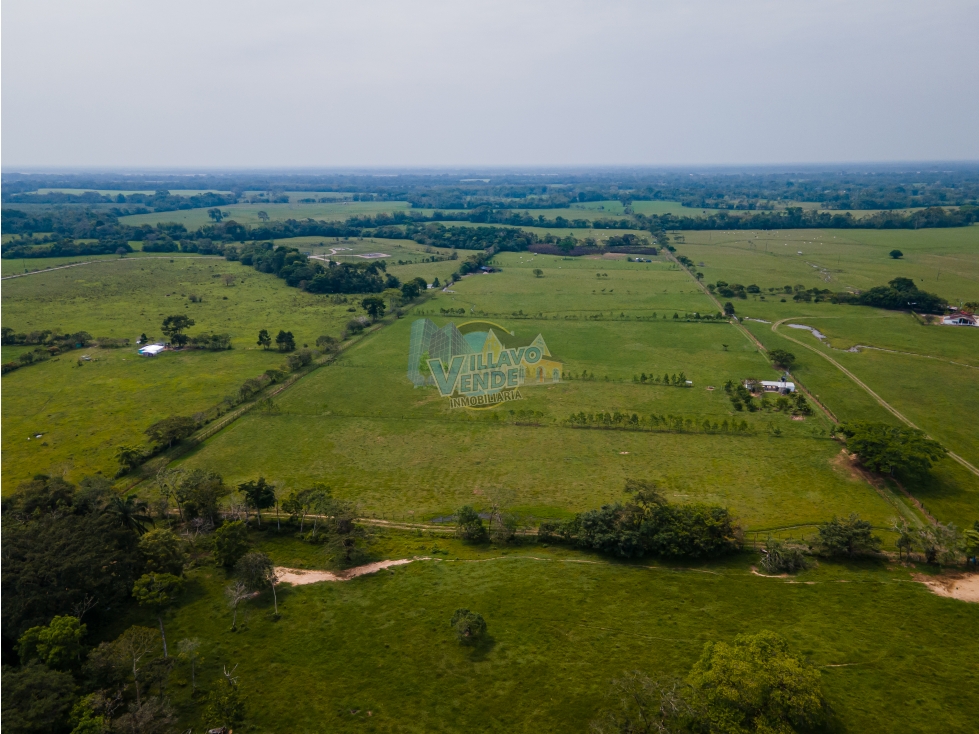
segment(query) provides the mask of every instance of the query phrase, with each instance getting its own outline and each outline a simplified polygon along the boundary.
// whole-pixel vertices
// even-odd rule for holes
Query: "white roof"
[[[765,387],[770,387],[785,388],[791,390],[795,389],[794,383],[785,381],[765,381],[763,380],[758,383]]]
[[[138,350],[140,354],[149,355],[154,355],[164,350],[165,349],[164,345],[155,344],[153,345],[149,345]]]

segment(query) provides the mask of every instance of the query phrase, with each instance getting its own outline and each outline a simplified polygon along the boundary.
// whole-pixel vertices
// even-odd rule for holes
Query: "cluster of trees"
[[[0,342],[3,346],[35,346],[33,350],[23,353],[14,361],[7,362],[2,365],[2,373],[6,374],[22,367],[39,362],[68,351],[87,347],[92,344],[93,339],[89,333],[83,331],[72,333],[60,333],[45,329],[24,333],[19,333],[8,327],[3,327]]]
[[[761,410],[768,412],[789,412],[794,415],[811,415],[813,411],[804,394],[800,391],[777,396],[774,401],[769,400],[769,394],[762,392],[759,401],[754,400],[755,395],[752,391],[757,383],[757,380],[750,379],[746,381],[749,386],[729,380],[724,387],[735,410],[753,412]],[[786,359],[784,355],[778,355],[779,359]],[[791,358],[791,353],[785,353]]]
[[[862,465],[873,471],[892,475],[901,474],[920,476],[924,474],[938,461],[947,455],[947,449],[938,442],[927,437],[923,431],[908,427],[881,423],[852,421],[843,423],[836,428],[836,432],[844,437],[848,451],[857,455]]]
[[[630,500],[578,514],[564,522],[550,521],[541,523],[538,534],[539,542],[567,544],[574,547],[623,558],[637,558],[645,556],[657,556],[671,558],[712,558],[736,552],[741,546],[741,530],[725,507],[702,504],[671,504],[663,496],[656,482],[628,480],[624,488]]]
[[[791,653],[786,639],[773,632],[765,630],[758,633],[737,635],[731,643],[707,642],[701,656],[683,680],[675,679],[655,680],[637,670],[612,683],[613,704],[592,722],[591,729],[598,734],[674,734],[704,732],[715,734],[745,734],[749,732],[783,733],[821,731],[831,722],[831,713],[824,697],[819,670],[804,657]]]
[[[979,549],[979,521],[974,522],[973,527],[962,532],[952,523],[944,524],[939,522],[919,529],[911,526],[903,519],[894,524],[892,529],[898,534],[897,544],[901,558],[905,556],[911,561],[914,551],[919,551],[927,563],[949,565],[958,562],[961,553],[975,565]]]
[[[77,487],[57,477],[41,476],[24,484],[3,501],[3,713],[5,729],[24,732],[170,731],[176,720],[167,692],[170,679],[178,669],[182,678],[188,672],[203,723],[210,727],[234,726],[242,721],[244,701],[235,676],[209,669],[199,682],[202,640],[191,638],[168,644],[166,621],[170,610],[182,601],[185,568],[218,557],[218,548],[234,544],[236,579],[248,592],[274,589],[274,566],[265,554],[249,552],[248,538],[231,522],[210,533],[221,521],[218,505],[231,491],[217,475],[203,471],[168,470],[156,477],[160,501],[154,502],[159,518],[167,523],[151,526],[150,506],[133,496],[120,497],[102,477],[85,478]],[[137,606],[147,610],[156,628],[136,625],[100,644],[120,618],[134,613]],[[178,508],[183,535],[173,531],[169,512],[171,498]],[[248,482],[238,492],[249,497]],[[233,541],[219,542],[220,531]]]
[[[288,285],[314,293],[334,294],[347,293],[377,293],[387,288],[397,288],[401,285],[397,278],[386,274],[386,263],[382,260],[354,264],[331,261],[327,264],[312,260],[294,248],[283,246],[275,247],[271,241],[247,247],[240,252],[232,250],[225,255],[230,259],[237,259],[261,272],[271,273],[285,280]]]
[[[888,286],[878,286],[859,294],[844,292],[837,293],[834,297],[834,302],[863,305],[892,310],[910,310],[925,313],[943,314],[948,307],[947,301],[939,296],[918,289],[913,279],[900,277],[889,281]]]

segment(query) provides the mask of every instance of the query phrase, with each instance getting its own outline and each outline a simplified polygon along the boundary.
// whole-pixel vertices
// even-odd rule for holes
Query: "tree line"
[[[292,191],[341,193],[345,199],[376,201],[407,201],[413,209],[476,209],[529,210],[547,208],[567,208],[589,202],[618,201],[628,208],[635,201],[678,201],[693,209],[714,208],[749,211],[774,207],[784,202],[816,202],[829,209],[881,209],[976,204],[979,197],[979,174],[974,164],[942,164],[938,166],[913,166],[913,170],[896,166],[854,167],[848,169],[809,167],[777,171],[750,169],[731,171],[599,170],[566,172],[544,178],[503,171],[473,171],[465,181],[453,174],[424,175],[406,170],[391,178],[352,173],[316,174],[212,173],[194,178],[193,186],[230,192],[240,201],[249,191],[251,200],[276,201]],[[97,195],[94,190],[130,190],[137,188],[158,192],[147,196],[153,198],[166,191],[175,192],[187,186],[186,177],[165,174],[71,173],[13,173],[3,173],[3,202],[9,202],[24,194],[36,194],[40,188],[85,189],[78,202]],[[107,196],[118,201],[118,192]]]

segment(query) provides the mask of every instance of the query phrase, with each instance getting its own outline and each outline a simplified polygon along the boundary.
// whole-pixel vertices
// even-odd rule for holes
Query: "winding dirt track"
[[[482,559],[451,560],[420,556],[409,558],[380,561],[351,568],[338,573],[320,570],[306,570],[283,567],[275,567],[278,582],[296,586],[324,582],[346,581],[392,567],[405,565],[417,561],[430,561],[452,563],[483,563],[497,561],[513,561],[526,560],[540,562],[583,564],[614,566],[612,562],[587,559],[550,559],[533,556],[499,556]],[[908,581],[925,585],[929,590],[938,595],[974,603],[979,602],[979,574],[967,574],[955,573],[942,576],[931,576],[916,574]],[[830,583],[851,583],[848,579],[813,580],[799,581],[788,574],[770,575],[759,572],[756,566],[751,566],[748,574],[739,573],[729,574],[703,569],[658,567],[654,566],[635,566],[647,570],[669,572],[687,572],[726,576],[744,576],[748,575],[775,580],[790,584],[819,585]]]
[[[867,385],[841,364],[825,352],[805,343],[786,334],[778,331],[778,327],[787,321],[798,320],[799,317],[782,319],[772,324],[771,330],[783,338],[788,340],[813,352],[828,361],[864,390],[885,409],[908,426],[920,430],[918,426],[890,405]],[[960,456],[949,450],[948,455],[974,474],[979,477],[979,469]]]

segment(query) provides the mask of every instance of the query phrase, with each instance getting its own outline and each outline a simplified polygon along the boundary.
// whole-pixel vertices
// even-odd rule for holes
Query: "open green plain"
[[[964,732],[971,728],[969,693],[978,682],[972,652],[979,643],[979,607],[935,596],[911,580],[908,570],[884,564],[823,564],[790,580],[753,576],[748,557],[709,566],[610,563],[576,553],[533,546],[502,551],[471,546],[452,540],[387,533],[378,538],[373,553],[390,559],[430,555],[434,544],[446,554],[347,582],[279,588],[280,620],[272,621],[270,593],[241,605],[238,633],[229,632],[230,613],[223,601],[224,572],[210,567],[193,571],[185,602],[166,622],[169,638],[199,637],[203,643],[198,686],[213,687],[223,665],[235,666],[247,704],[248,732],[392,731],[587,731],[587,724],[605,704],[610,680],[637,668],[655,677],[684,676],[707,642],[768,629],[784,634],[794,652],[806,655],[822,671],[822,683],[840,729],[849,731]],[[268,534],[254,534],[254,542],[280,565],[315,568],[324,565],[318,548]],[[458,607],[477,609],[487,618],[489,641],[473,649],[459,646],[447,621]],[[185,728],[203,724],[190,700],[189,670],[178,662],[177,683],[170,688]],[[154,626],[154,617],[121,620]]]
[[[763,294],[734,302],[738,314],[751,318],[744,324],[766,347],[787,349],[798,357],[793,374],[842,420],[868,420],[901,423],[864,390],[833,365],[797,342],[831,356],[908,419],[975,466],[979,464],[979,441],[974,426],[979,409],[979,329],[930,325],[910,314],[850,305],[798,302],[783,293],[768,293],[768,288],[796,284],[833,290],[864,290],[897,277],[912,277],[920,289],[936,293],[953,302],[979,300],[979,227],[909,231],[875,231],[805,230],[770,233],[688,233],[677,250],[696,262],[707,283],[719,280],[760,285]],[[979,511],[979,477],[953,461],[943,460],[928,479],[912,481],[907,487],[937,518],[970,526]],[[790,324],[810,326],[826,337],[821,340],[805,329],[790,328]],[[899,261],[887,256],[892,248],[905,253]],[[772,324],[784,321],[774,333]]]
[[[54,469],[75,479],[98,470],[110,475],[116,470],[114,453],[120,444],[142,443],[144,428],[170,415],[192,415],[216,405],[243,382],[285,362],[283,354],[258,348],[255,340],[260,329],[292,331],[300,347],[323,334],[337,335],[352,315],[346,310],[353,304],[332,304],[329,299],[288,288],[283,281],[222,258],[174,258],[114,260],[36,274],[3,282],[3,324],[20,332],[48,329],[130,339],[131,348],[78,350],[3,376],[3,475],[5,492],[35,473]],[[159,340],[162,318],[173,313],[187,314],[197,322],[187,333],[229,333],[233,350],[168,352],[150,359],[137,356],[135,342],[141,333]],[[224,285],[223,274],[235,275],[234,286]],[[193,294],[203,299],[195,304],[187,298]],[[92,360],[77,365],[83,355]]]
[[[345,351],[337,363],[310,373],[278,398],[278,414],[247,413],[174,464],[218,471],[229,484],[264,476],[285,493],[322,481],[366,515],[402,521],[430,520],[501,498],[528,524],[621,500],[626,478],[657,479],[671,502],[705,501],[729,506],[747,532],[747,551],[724,561],[700,564],[624,563],[524,540],[506,548],[467,544],[428,532],[380,530],[368,550],[372,559],[434,557],[346,582],[279,588],[279,620],[273,620],[269,593],[243,603],[238,632],[231,633],[224,571],[207,565],[190,571],[187,593],[166,620],[168,639],[201,638],[200,687],[213,688],[224,665],[235,666],[246,702],[245,731],[583,731],[606,703],[610,680],[637,668],[655,677],[683,676],[708,641],[729,641],[738,634],[774,629],[817,666],[839,731],[971,731],[979,606],[934,595],[911,577],[921,571],[885,561],[823,562],[793,578],[758,577],[753,542],[769,534],[812,538],[817,523],[854,512],[871,521],[893,551],[892,518],[916,516],[899,493],[873,487],[847,465],[821,411],[799,422],[775,413],[735,413],[722,388],[725,381],[777,375],[755,343],[734,324],[683,318],[718,311],[691,276],[663,255],[649,263],[504,252],[492,261],[502,272],[469,276],[413,307]],[[3,377],[4,491],[36,471],[66,470],[71,479],[111,464],[116,442],[133,441],[152,420],[216,402],[244,380],[283,360],[254,346],[257,329],[292,329],[300,343],[340,331],[350,306],[288,288],[277,278],[225,260],[133,259],[4,281],[4,324],[22,330],[57,326],[105,335],[157,334],[162,314],[184,311],[198,320],[192,331],[232,332],[235,350],[137,359],[131,350],[89,351],[101,360],[76,367],[75,352]],[[836,367],[782,334],[831,354],[908,417],[967,458],[976,445],[968,415],[975,403],[975,330],[923,326],[911,316],[852,306],[785,301],[766,288],[787,285],[866,288],[905,274],[947,298],[976,299],[976,228],[908,233],[778,233],[785,255],[723,233],[687,233],[677,252],[704,264],[705,281],[757,283],[766,295],[734,303],[750,332],[769,348],[788,347],[799,359],[794,374],[841,419],[898,421]],[[421,316],[442,324],[486,319],[526,340],[541,334],[568,379],[521,389],[524,399],[487,411],[451,410],[433,387],[414,389],[406,377],[410,324]],[[946,459],[921,484],[907,487],[940,519],[969,525],[979,514],[977,477]],[[378,250],[388,253],[389,272],[445,280],[458,261],[418,262],[443,253],[400,241],[353,241],[348,256]],[[565,422],[570,413],[599,411],[663,415],[691,421],[685,432],[575,429]],[[265,529],[250,540],[283,567],[317,569],[331,566],[322,548],[276,532],[266,515]],[[489,641],[474,648],[458,646],[447,621],[459,606],[477,610],[488,620]],[[182,662],[169,689],[183,728],[203,726]],[[635,383],[633,377],[682,372],[693,388]],[[280,241],[320,255],[339,243],[307,238]],[[703,432],[704,422],[746,421],[746,433]],[[156,619],[135,610],[108,637],[135,623],[155,626]],[[828,337],[829,346],[786,323],[815,325]],[[936,262],[958,266],[954,276],[926,277]],[[841,351],[859,343],[912,354]],[[885,253],[897,246],[907,258],[894,264]],[[795,255],[806,243],[818,259]],[[235,273],[234,287],[212,275]]]
[[[183,460],[184,467],[211,467],[235,482],[265,474],[290,489],[325,481],[340,495],[358,502],[363,512],[398,520],[448,515],[466,501],[481,505],[492,495],[505,492],[526,516],[553,517],[594,507],[619,497],[625,478],[636,477],[661,480],[675,499],[711,501],[731,506],[746,527],[753,529],[817,523],[853,508],[883,527],[896,510],[871,489],[835,465],[840,446],[828,438],[830,422],[817,414],[800,423],[784,415],[739,415],[751,428],[750,434],[660,433],[574,429],[565,424],[571,413],[601,411],[680,416],[696,425],[734,421],[734,411],[721,388],[727,380],[777,375],[753,343],[727,322],[685,322],[672,315],[710,311],[711,304],[687,274],[662,258],[651,264],[508,253],[495,258],[503,272],[469,276],[350,350],[336,365],[306,378],[281,400],[279,415],[248,415]],[[464,309],[454,321],[489,318],[528,341],[540,333],[566,373],[579,379],[523,389],[524,401],[493,411],[451,411],[433,388],[413,389],[406,377],[410,322],[426,314],[440,326],[448,322],[441,309]],[[695,384],[689,389],[634,383],[633,376],[682,373]],[[538,411],[537,425],[516,425],[509,409]]]

